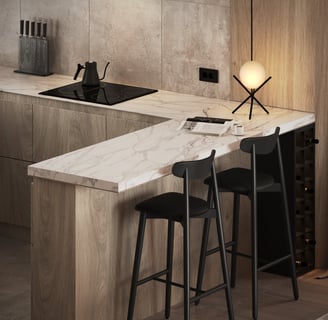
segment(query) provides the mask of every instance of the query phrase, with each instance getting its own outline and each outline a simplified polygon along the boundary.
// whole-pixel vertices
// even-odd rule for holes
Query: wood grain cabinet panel
[[[33,106],[33,161],[37,162],[46,159],[59,155],[106,140],[106,119],[105,115],[94,114],[63,109],[53,107],[37,106]]]
[[[0,223],[6,223],[26,227],[30,227],[30,183],[31,179],[27,176],[27,166],[31,164],[30,162],[22,161],[1,157],[0,158],[0,200],[1,206]]]
[[[168,120],[168,119],[152,116],[144,115],[133,113],[126,112],[118,115],[116,114],[112,114],[110,111],[107,117],[107,138],[110,139],[116,137],[148,127],[162,122]]]
[[[8,157],[28,161],[32,161],[32,106],[28,104],[23,104],[15,102],[3,100],[0,100],[0,156]]]

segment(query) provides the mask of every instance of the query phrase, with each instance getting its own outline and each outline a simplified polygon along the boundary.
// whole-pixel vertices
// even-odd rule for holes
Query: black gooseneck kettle
[[[102,80],[105,78],[107,68],[110,62],[107,63],[105,67],[103,77],[100,79],[97,70],[97,63],[94,61],[88,61],[90,62],[85,62],[85,66],[84,66],[80,64],[77,65],[77,69],[74,78],[74,80],[76,80],[79,74],[82,69],[85,69],[82,81],[82,86],[96,87],[100,85],[100,80]]]

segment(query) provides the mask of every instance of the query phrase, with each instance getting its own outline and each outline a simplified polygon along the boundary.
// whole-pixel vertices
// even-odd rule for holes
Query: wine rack
[[[312,124],[284,134],[280,136],[280,141],[285,174],[285,178],[292,234],[295,253],[295,260],[297,275],[303,274],[311,270],[315,267],[315,246],[316,242],[315,237],[315,145],[319,142],[315,137],[315,126]],[[287,243],[286,239],[287,235],[284,225],[283,210],[279,193],[264,193],[259,195],[258,200],[258,208],[259,212],[258,221],[258,245],[259,255],[264,263],[288,253]],[[257,158],[259,170],[275,175],[276,179],[279,179],[278,170],[272,167],[271,155]],[[283,263],[268,270],[271,272],[286,275],[290,275],[290,268],[288,263]]]
[[[295,211],[295,222],[294,226],[295,230],[295,248],[297,273],[302,274],[310,270],[314,269],[315,259],[315,246],[316,242],[315,237],[315,155],[315,146],[318,142],[315,138],[314,124],[295,131]]]

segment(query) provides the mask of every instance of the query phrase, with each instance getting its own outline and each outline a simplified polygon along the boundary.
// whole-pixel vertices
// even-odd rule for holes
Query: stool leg
[[[221,261],[221,265],[224,281],[226,285],[225,290],[226,301],[228,310],[229,318],[230,320],[234,320],[234,315],[231,296],[231,290],[227,264],[226,254],[226,250],[222,249],[225,248],[225,243],[223,235],[223,231],[221,215],[220,209],[217,202],[216,209],[216,223],[218,240],[221,250],[219,250],[220,254]]]
[[[219,201],[217,183],[215,179],[214,180],[213,197],[214,205],[216,212],[216,226],[218,239],[220,250],[219,249],[220,255],[222,272],[225,285],[225,293],[228,312],[230,320],[234,320],[234,314],[231,296],[231,292],[230,281],[228,271],[226,255],[224,236],[222,221],[221,214],[221,210]],[[212,173],[215,174],[215,169],[213,165]]]
[[[297,281],[296,274],[295,257],[293,245],[292,240],[290,224],[290,220],[288,208],[287,199],[286,194],[284,186],[282,192],[282,197],[284,209],[285,220],[287,232],[287,238],[290,255],[290,270],[292,283],[294,298],[296,300],[298,300],[299,296],[298,284]]]
[[[167,268],[168,272],[166,276],[166,289],[165,310],[165,317],[167,320],[170,316],[171,296],[171,287],[172,275],[173,257],[174,237],[174,221],[168,221],[168,229],[167,250]]]
[[[256,192],[253,192],[251,204],[251,235],[252,241],[251,239],[252,251],[252,308],[253,320],[257,319],[258,315],[258,255],[257,257],[258,252],[257,247],[257,199]]]
[[[197,278],[196,296],[200,294],[201,293],[203,278],[204,278],[205,264],[207,248],[208,243],[211,220],[210,218],[205,218],[204,221],[201,250],[199,261],[198,273]],[[201,300],[196,300],[195,304],[198,305],[200,301]]]
[[[189,219],[185,219],[184,223],[183,224],[183,248],[184,260],[183,258],[184,264],[184,320],[189,320],[190,318],[190,301],[189,303],[190,296],[189,298],[190,290],[190,258],[189,254],[190,250],[190,230]]]
[[[140,267],[140,266],[142,251],[146,221],[146,215],[142,213],[140,215],[138,233],[136,246],[134,264],[132,278],[130,294],[127,320],[132,320],[133,318],[134,309],[136,297],[137,287],[138,278]]]
[[[238,238],[239,220],[240,200],[240,194],[234,192],[233,218],[232,241],[233,242],[231,256],[231,287],[234,288],[236,283],[237,258],[238,244]]]
[[[299,296],[298,286],[296,276],[296,274],[295,257],[291,234],[290,221],[288,206],[287,200],[287,196],[285,180],[283,165],[282,157],[281,153],[280,142],[278,138],[277,143],[278,157],[280,172],[280,176],[282,196],[282,200],[284,208],[285,218],[287,231],[288,243],[290,254],[290,258],[291,262],[290,267],[292,283],[294,296],[294,299],[297,300]]]

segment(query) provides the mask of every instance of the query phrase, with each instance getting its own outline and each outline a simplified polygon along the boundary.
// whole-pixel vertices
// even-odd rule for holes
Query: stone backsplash
[[[47,18],[52,72],[74,76],[77,64],[90,60],[97,61],[100,76],[107,61],[111,62],[105,79],[109,81],[211,97],[230,99],[231,65],[230,49],[230,0],[55,0],[1,0],[0,25],[0,65],[17,68],[18,59],[19,19],[30,20],[40,17]],[[198,67],[219,69],[219,84],[199,82]]]

